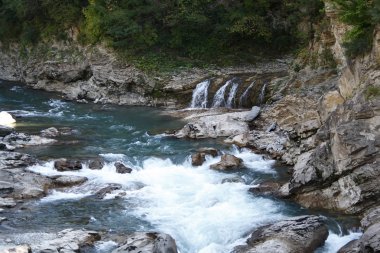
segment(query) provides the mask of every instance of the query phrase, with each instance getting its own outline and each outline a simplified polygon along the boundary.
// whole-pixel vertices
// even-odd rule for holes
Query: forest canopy
[[[286,53],[303,45],[313,38],[313,26],[323,15],[323,0],[317,0],[64,0],[0,0],[0,38],[3,43],[15,41],[27,46],[41,41],[58,40],[70,40],[69,34],[75,34],[81,43],[88,44],[105,43],[125,56],[155,59],[158,55],[158,61],[164,58],[193,59],[216,62],[235,57],[242,59],[252,55]],[[332,0],[340,7],[342,20],[355,28],[347,36],[347,50],[352,55],[358,54],[366,41],[375,24],[379,22],[379,0]]]

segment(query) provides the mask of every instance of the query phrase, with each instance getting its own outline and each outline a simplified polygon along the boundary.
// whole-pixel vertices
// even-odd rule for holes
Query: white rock
[[[0,114],[0,125],[7,126],[12,126],[15,122],[16,124],[16,120],[13,117],[12,115],[7,112],[3,111],[1,111]]]

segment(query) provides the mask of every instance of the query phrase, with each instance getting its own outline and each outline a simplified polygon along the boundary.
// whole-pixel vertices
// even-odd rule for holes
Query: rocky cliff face
[[[87,48],[74,44],[69,44],[57,43],[46,49],[43,44],[33,49],[25,49],[15,46],[8,48],[0,47],[0,78],[13,81],[21,81],[34,88],[63,93],[67,99],[74,100],[80,100],[85,99],[98,102],[107,103],[113,103],[123,105],[153,105],[160,102],[156,100],[152,95],[154,87],[154,81],[145,74],[132,66],[120,62],[109,52],[101,47],[95,47]]]

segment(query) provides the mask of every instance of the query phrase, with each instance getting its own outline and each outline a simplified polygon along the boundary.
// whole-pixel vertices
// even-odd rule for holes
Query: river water
[[[283,179],[286,169],[269,160],[246,149],[239,149],[224,145],[222,140],[180,140],[165,136],[164,131],[180,128],[184,123],[164,115],[158,109],[143,107],[124,107],[112,105],[80,104],[61,100],[58,95],[29,89],[18,83],[1,82],[0,87],[0,110],[8,111],[17,117],[16,131],[37,134],[43,129],[50,127],[68,127],[74,130],[72,135],[58,138],[57,144],[25,148],[19,151],[34,155],[44,162],[27,169],[46,175],[75,175],[86,176],[89,180],[81,186],[50,191],[46,197],[28,204],[25,210],[6,214],[9,219],[6,227],[0,227],[0,233],[42,232],[57,231],[67,228],[82,228],[119,233],[138,231],[158,231],[167,233],[174,237],[181,253],[220,253],[229,252],[235,245],[244,243],[244,239],[255,227],[296,215],[312,213],[296,204],[275,199],[255,196],[249,193],[248,189],[259,182],[270,179]],[[216,147],[224,153],[233,154],[243,159],[245,168],[233,173],[222,173],[208,169],[210,164],[217,162],[220,158],[207,157],[206,163],[199,167],[191,167],[190,154],[200,147]],[[334,252],[350,240],[359,236],[359,233],[348,232],[346,225],[350,219],[323,213],[330,228],[330,235],[324,247],[318,252]],[[54,168],[52,159],[61,157],[83,159],[83,169],[77,172],[57,172]],[[110,183],[122,184],[122,189],[108,195],[103,199],[96,199],[93,193]],[[101,156],[107,162],[101,170],[89,170],[86,160]],[[122,161],[133,169],[132,174],[117,174],[113,162]],[[222,183],[223,179],[241,177],[246,183]],[[99,246],[98,252],[107,252],[111,249]]]

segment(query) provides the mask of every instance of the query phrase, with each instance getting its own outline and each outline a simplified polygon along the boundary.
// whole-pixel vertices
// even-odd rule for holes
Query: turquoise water
[[[248,193],[248,189],[261,181],[269,179],[284,179],[285,168],[246,149],[239,149],[224,145],[222,140],[181,140],[166,136],[164,132],[181,128],[184,123],[161,113],[162,109],[142,107],[124,107],[112,105],[82,104],[64,101],[56,94],[28,89],[21,84],[2,82],[0,86],[0,110],[8,111],[17,117],[16,131],[36,134],[49,127],[68,127],[74,131],[72,135],[57,138],[58,142],[50,145],[27,147],[19,151],[35,155],[42,160],[41,164],[28,168],[43,175],[78,175],[88,177],[89,181],[78,187],[53,190],[43,199],[24,204],[23,210],[4,214],[10,219],[0,229],[0,233],[10,233],[52,231],[58,231],[64,228],[82,228],[114,232],[159,231],[171,234],[176,240],[182,253],[193,253],[228,252],[246,236],[255,227],[284,218],[311,212],[293,203],[275,199],[254,196]],[[244,159],[245,168],[233,173],[222,173],[210,170],[209,165],[221,158],[208,157],[206,163],[199,167],[192,167],[188,156],[200,147],[216,147],[224,153],[230,153]],[[54,170],[52,159],[61,157],[81,159],[84,168],[77,172],[58,172]],[[352,220],[343,218],[338,223],[332,214],[324,214],[332,232],[347,234],[344,224]],[[122,189],[106,196],[106,199],[96,199],[93,193],[110,183],[121,184]],[[340,237],[336,235],[329,238],[327,245],[321,252],[331,252],[351,236]],[[95,171],[87,169],[87,160],[96,157],[101,157],[107,161],[102,170]],[[123,175],[115,173],[114,161],[121,161],[134,169],[132,173]],[[241,177],[246,183],[221,183],[225,178]]]

